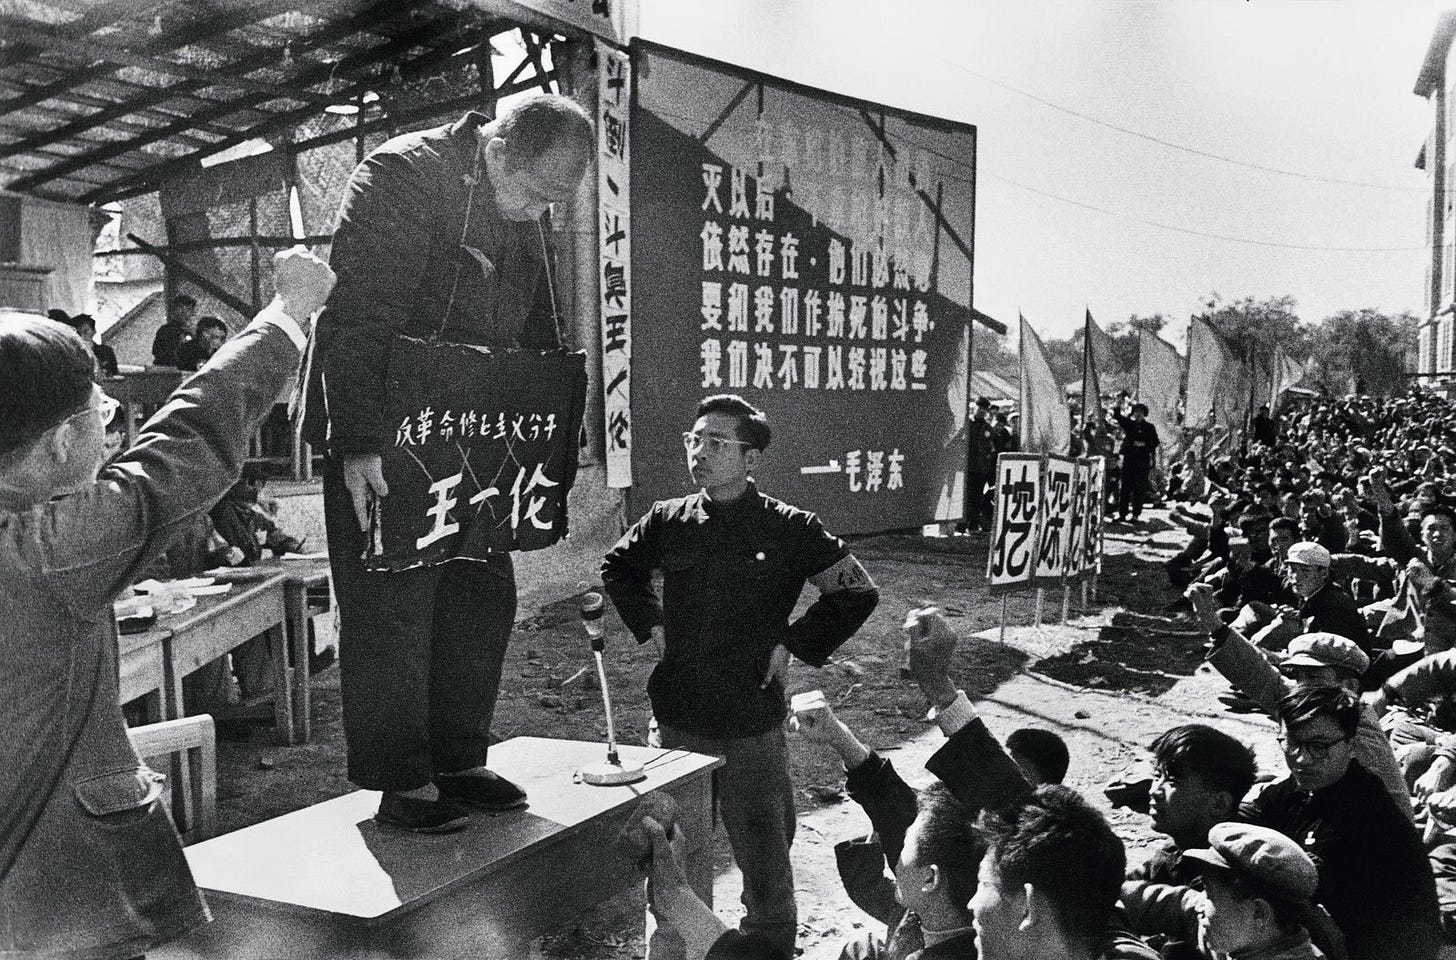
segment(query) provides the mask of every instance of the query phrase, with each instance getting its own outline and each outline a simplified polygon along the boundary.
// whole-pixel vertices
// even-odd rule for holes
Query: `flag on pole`
[[[1139,363],[1136,395],[1138,400],[1148,407],[1147,421],[1156,429],[1160,441],[1159,454],[1165,460],[1177,455],[1181,442],[1182,433],[1178,420],[1178,408],[1181,392],[1183,368],[1182,360],[1175,348],[1157,335],[1145,330],[1139,330]]]
[[[1020,317],[1020,448],[1025,453],[1067,453],[1070,449],[1070,425],[1064,390],[1053,375],[1042,341],[1024,317]]]
[[[1103,429],[1103,410],[1101,400],[1101,371],[1110,370],[1114,362],[1113,341],[1096,323],[1087,308],[1084,326],[1084,351],[1081,418],[1084,430],[1090,429],[1099,434]]]
[[[1205,321],[1194,319],[1189,328],[1188,379],[1184,424],[1202,429],[1213,422],[1230,430],[1243,429],[1251,394],[1250,372],[1230,345]]]
[[[1304,379],[1305,369],[1299,362],[1289,357],[1282,349],[1277,349],[1273,363],[1274,371],[1269,402],[1272,410],[1276,410],[1285,391],[1291,387],[1298,385]]]

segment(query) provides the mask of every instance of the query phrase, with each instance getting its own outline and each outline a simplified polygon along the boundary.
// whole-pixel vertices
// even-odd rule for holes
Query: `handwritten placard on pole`
[[[1080,579],[1087,573],[1086,552],[1085,548],[1089,506],[1090,461],[1086,458],[1079,458],[1075,464],[1073,485],[1071,518],[1066,548],[1065,576],[1069,579]]]
[[[995,499],[995,515],[989,551],[987,574],[992,594],[1025,588],[1030,585],[1036,556],[1037,534],[1042,499],[1041,494],[1042,466],[1041,457],[1033,454],[1003,453],[998,456],[993,491]]]
[[[1042,488],[1042,509],[1036,561],[1032,580],[1039,586],[1060,585],[1066,573],[1072,522],[1076,461],[1059,455],[1047,455],[1044,466]]]
[[[554,544],[567,534],[567,495],[575,478],[586,383],[584,354],[559,351],[491,351],[484,348],[398,337],[392,342],[385,410],[395,431],[394,444],[383,451],[383,469],[389,492],[374,508],[365,565],[372,570],[397,571],[459,558],[479,559],[491,553],[540,549]]]

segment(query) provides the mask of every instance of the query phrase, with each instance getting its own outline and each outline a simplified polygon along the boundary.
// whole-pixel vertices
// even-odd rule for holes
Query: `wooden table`
[[[190,373],[167,367],[151,366],[142,371],[123,374],[115,378],[109,378],[101,384],[103,392],[122,403],[127,449],[135,443],[143,409],[150,407],[161,407]]]
[[[167,719],[165,712],[170,701],[167,693],[165,643],[171,634],[167,630],[154,628],[143,632],[131,634],[119,634],[119,703],[125,704],[144,697],[143,719],[147,724]]]
[[[225,582],[246,583],[256,582],[279,576],[283,578],[287,641],[291,656],[291,689],[293,721],[293,743],[307,743],[311,735],[311,716],[309,623],[312,615],[330,610],[328,558],[292,559],[284,558],[258,562],[251,567],[219,568],[206,571],[205,575]]]
[[[189,610],[159,617],[157,626],[170,632],[164,643],[169,720],[184,715],[182,681],[185,676],[224,655],[258,635],[267,635],[273,667],[273,692],[275,725],[282,743],[294,743],[293,724],[292,686],[288,663],[287,624],[284,575],[275,574],[259,582],[236,585],[229,594],[199,597],[197,606]]]
[[[723,762],[717,758],[677,751],[623,746],[622,755],[646,764],[648,779],[626,787],[595,787],[573,782],[573,772],[582,764],[604,758],[603,744],[525,737],[491,747],[490,766],[526,789],[531,806],[504,814],[474,816],[467,830],[430,837],[379,828],[372,819],[380,794],[361,790],[188,848],[187,857],[198,885],[203,888],[215,921],[148,954],[154,960],[277,960],[420,958],[525,958],[530,941],[603,900],[642,884],[642,876],[616,838],[641,795],[669,793],[680,804],[679,824],[689,839],[686,868],[691,886],[712,905],[711,771]]]

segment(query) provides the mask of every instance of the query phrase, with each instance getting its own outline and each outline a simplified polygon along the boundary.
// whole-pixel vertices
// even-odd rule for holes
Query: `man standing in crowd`
[[[1270,413],[1269,405],[1261,405],[1252,420],[1252,439],[1256,443],[1272,446],[1276,441],[1276,424]]]
[[[371,507],[388,492],[380,453],[394,442],[394,426],[383,422],[391,344],[396,334],[500,349],[559,347],[544,216],[550,204],[572,198],[590,161],[594,138],[590,117],[565,96],[543,95],[521,102],[493,122],[473,111],[451,125],[396,137],[367,157],[351,178],[333,241],[332,262],[340,282],[321,319],[306,373],[303,437],[325,451],[324,496],[333,585],[339,603],[341,676],[349,779],[362,788],[383,791],[378,821],[421,833],[463,828],[462,807],[497,810],[523,805],[526,796],[517,786],[486,769],[488,731],[516,606],[515,576],[509,554],[454,560],[397,572],[367,572],[363,563]]]
[[[73,332],[48,320],[0,317],[0,732],[0,957],[129,960],[187,932],[209,919],[168,814],[164,778],[144,766],[131,746],[118,697],[118,649],[111,604],[190,522],[218,501],[240,473],[253,431],[294,376],[310,318],[322,305],[334,280],[327,265],[299,248],[277,255],[276,299],[238,337],[164,406],[134,447],[105,468],[105,428],[118,406],[94,384],[92,351]]]
[[[977,399],[974,415],[968,423],[968,454],[965,484],[965,514],[960,528],[968,532],[986,530],[992,521],[992,501],[987,492],[987,487],[993,480],[997,452],[995,431],[989,417],[990,402],[987,397]]]
[[[176,365],[177,352],[182,342],[194,333],[197,322],[196,314],[197,300],[186,293],[175,296],[167,319],[155,334],[152,349],[154,365],[171,367]]]
[[[789,854],[796,818],[784,733],[784,681],[790,653],[817,668],[864,623],[879,601],[875,584],[842,541],[825,530],[815,515],[761,494],[753,480],[772,435],[764,413],[736,395],[716,395],[701,401],[693,427],[683,437],[690,475],[699,493],[656,503],[607,554],[602,565],[603,585],[638,643],[654,642],[660,659],[649,680],[648,693],[664,746],[723,756],[727,764],[714,773],[716,799],[736,861],[744,875],[744,932],[757,932],[792,957],[798,924]],[[650,949],[654,960],[681,954],[671,935],[659,929]],[[820,595],[797,621],[788,622],[805,582],[813,583]],[[663,572],[662,597],[653,589],[653,573]]]
[[[1160,441],[1156,429],[1146,419],[1148,408],[1144,403],[1136,402],[1131,405],[1130,415],[1126,415],[1119,409],[1114,409],[1114,416],[1124,432],[1124,437],[1121,451],[1122,461],[1117,513],[1119,520],[1139,521],[1144,503],[1147,498],[1149,478]]]

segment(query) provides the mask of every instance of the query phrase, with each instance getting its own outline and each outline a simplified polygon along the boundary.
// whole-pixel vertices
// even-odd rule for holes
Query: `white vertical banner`
[[[1101,572],[1103,526],[1106,503],[1106,491],[1105,487],[1106,465],[1105,456],[1089,458],[1088,505],[1084,530],[1084,572],[1093,575]]]
[[[1032,579],[1037,586],[1061,585],[1066,572],[1073,507],[1076,460],[1055,454],[1048,454],[1045,461],[1042,484],[1042,509],[1036,561]]]
[[[1034,454],[1002,453],[997,459],[993,490],[995,506],[995,518],[990,540],[987,572],[990,592],[995,593],[1030,587],[1037,549],[1038,520],[1041,508],[1042,457]]]
[[[1086,557],[1085,548],[1089,503],[1090,460],[1080,457],[1075,463],[1072,492],[1071,515],[1065,551],[1065,574],[1067,578],[1081,578],[1086,572]]]
[[[630,117],[632,73],[629,55],[599,40],[595,42],[598,67],[597,165],[598,179],[600,291],[606,480],[608,488],[632,487],[631,358],[630,190]]]

